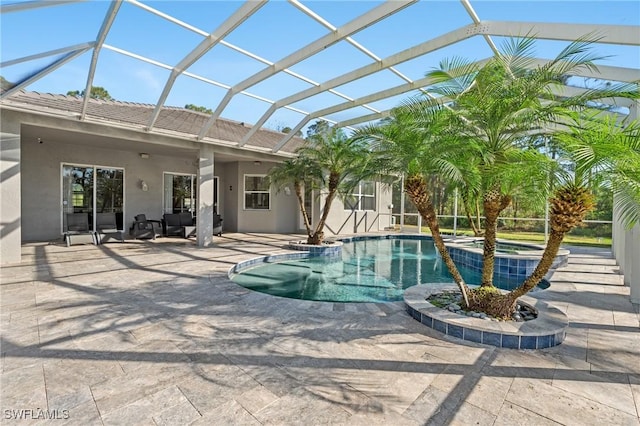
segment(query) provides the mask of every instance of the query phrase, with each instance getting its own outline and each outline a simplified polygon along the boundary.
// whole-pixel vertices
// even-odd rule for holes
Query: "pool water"
[[[402,300],[403,290],[416,284],[431,283],[441,283],[449,285],[454,282],[435,249],[431,239],[368,239],[343,243],[342,256],[334,257],[316,256],[306,259],[286,261],[266,264],[248,269],[232,277],[233,281],[245,288],[277,296],[307,300],[339,302],[385,302]],[[476,272],[458,267],[467,284],[476,285],[480,283],[480,275]],[[514,288],[519,282],[496,279],[495,286],[508,289]]]

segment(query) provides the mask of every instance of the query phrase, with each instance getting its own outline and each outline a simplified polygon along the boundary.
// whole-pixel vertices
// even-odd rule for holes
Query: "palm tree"
[[[550,202],[550,236],[541,260],[534,272],[522,284],[508,295],[507,303],[514,303],[517,298],[531,290],[546,274],[554,259],[565,235],[581,223],[584,218],[595,206],[593,188],[599,185],[611,187],[623,221],[630,226],[640,220],[640,124],[636,121],[622,127],[611,117],[590,116],[586,118],[578,117],[568,126],[568,130],[556,135],[566,155],[576,167],[565,179],[562,185],[555,190]]]
[[[318,129],[307,138],[307,143],[298,150],[299,155],[305,160],[321,171],[316,189],[326,190],[325,196],[320,218],[308,240],[308,244],[321,244],[324,239],[324,234],[323,230],[330,211],[331,206],[335,198],[339,196],[345,199],[352,194],[355,187],[362,181],[369,180],[378,175],[378,170],[375,166],[368,146],[359,139],[348,137],[343,130],[333,127],[327,127]]]
[[[432,189],[429,185],[432,176],[438,176],[449,182],[472,182],[473,174],[464,174],[460,166],[465,164],[463,158],[470,158],[466,153],[473,149],[464,141],[447,131],[446,127],[448,111],[438,106],[425,108],[416,108],[417,100],[410,100],[404,105],[393,110],[389,118],[376,125],[364,126],[355,133],[354,137],[366,141],[375,155],[377,169],[388,175],[403,176],[405,192],[431,231],[435,246],[460,290],[465,297],[469,290],[448,251],[440,234],[436,211],[431,195]]]
[[[377,170],[373,165],[372,159],[367,146],[360,141],[353,138],[349,138],[342,129],[323,126],[310,134],[305,144],[296,151],[297,158],[288,160],[274,168],[269,174],[273,183],[280,187],[292,182],[304,218],[308,236],[307,244],[320,245],[324,239],[324,228],[333,202],[338,195],[345,198],[351,194],[360,181],[369,180],[378,174]],[[315,226],[309,222],[307,213],[305,209],[302,190],[305,185],[307,189],[326,191],[320,218]]]
[[[293,185],[294,190],[304,222],[308,238],[308,244],[312,237],[314,232],[312,228],[312,224],[309,219],[309,214],[306,210],[303,191],[317,186],[317,183],[321,181],[321,175],[322,171],[313,163],[299,153],[296,158],[288,159],[272,168],[268,173],[268,177],[270,181],[279,191],[289,185]]]
[[[393,139],[399,148],[415,153],[415,165],[407,164],[407,182],[404,188],[414,201],[428,207],[428,192],[424,190],[422,175],[426,170],[443,174],[447,169],[431,167],[435,162],[444,163],[441,157],[446,150],[461,150],[465,153],[449,154],[464,159],[466,179],[457,179],[464,194],[478,194],[482,203],[485,219],[481,287],[472,291],[466,304],[468,308],[500,317],[509,317],[515,308],[516,298],[533,288],[548,271],[550,264],[548,256],[555,255],[564,234],[580,222],[593,204],[579,184],[559,187],[551,201],[552,226],[556,226],[557,232],[537,270],[519,290],[504,297],[493,285],[497,224],[498,216],[510,205],[513,195],[519,191],[539,194],[537,201],[541,203],[549,193],[558,165],[536,148],[543,137],[552,140],[576,112],[592,109],[590,102],[605,98],[625,97],[638,99],[637,85],[610,85],[600,89],[585,90],[577,96],[565,96],[562,91],[566,76],[578,73],[582,69],[595,69],[594,61],[600,59],[589,51],[593,41],[580,39],[570,44],[554,59],[541,66],[533,67],[533,38],[508,40],[501,54],[481,65],[458,59],[443,62],[438,70],[427,73],[434,83],[428,90],[441,96],[435,101],[421,97],[410,99],[402,107],[406,125],[399,127]],[[432,230],[434,242],[444,260],[446,250],[438,232]],[[457,271],[453,263],[445,262],[455,279]],[[627,187],[636,188],[633,179],[626,173]],[[420,149],[427,139],[428,152],[422,156]],[[427,224],[436,220],[426,211]],[[582,127],[580,132],[591,133],[594,129]],[[466,144],[451,144],[452,140],[462,140]],[[570,221],[567,216],[569,211],[575,214]],[[414,134],[415,129],[422,129],[419,135]],[[450,179],[456,175],[450,172]]]

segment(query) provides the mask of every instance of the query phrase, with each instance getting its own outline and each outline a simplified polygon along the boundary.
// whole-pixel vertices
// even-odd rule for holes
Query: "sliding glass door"
[[[195,175],[184,175],[165,173],[164,176],[164,213],[178,213],[188,211],[194,214],[197,212],[197,204],[195,182]]]
[[[191,212],[195,217],[198,208],[197,203],[197,180],[196,175],[186,175],[170,173],[164,173],[164,196],[163,213],[178,213],[186,211]],[[218,177],[214,177],[214,211],[218,213]]]
[[[123,223],[124,201],[124,169],[110,168],[94,166],[62,164],[62,232],[67,229],[67,213],[87,213],[90,230],[95,228],[95,213],[115,213],[118,229],[124,229]]]

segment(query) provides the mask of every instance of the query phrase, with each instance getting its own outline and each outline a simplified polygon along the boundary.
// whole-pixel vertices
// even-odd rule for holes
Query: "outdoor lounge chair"
[[[74,244],[97,244],[97,239],[95,233],[89,229],[88,213],[66,213],[66,229],[64,233],[64,239],[67,247]]]
[[[145,214],[139,214],[134,217],[134,222],[130,230],[130,235],[135,239],[143,239],[147,238],[154,239],[158,236],[162,235],[162,222],[159,220],[153,220],[147,219]]]
[[[182,213],[164,214],[163,217],[163,230],[165,236],[180,236],[184,238],[188,238],[196,235],[196,224],[194,219],[190,212],[180,212]]]
[[[124,232],[117,227],[116,215],[113,211],[108,213],[97,213],[96,220],[96,234],[98,245],[114,239],[124,242]]]

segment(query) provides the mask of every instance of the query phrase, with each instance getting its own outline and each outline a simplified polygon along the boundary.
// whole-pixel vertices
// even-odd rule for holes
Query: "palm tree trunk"
[[[436,211],[428,193],[426,179],[421,176],[409,176],[405,181],[405,191],[416,207],[422,218],[427,224],[431,232],[434,243],[434,245],[442,257],[443,261],[459,288],[464,298],[466,305],[469,305],[468,298],[469,290],[460,273],[452,259],[445,245],[439,230]]]
[[[294,184],[294,191],[296,195],[307,233],[308,238],[312,234],[311,225],[309,222],[308,217],[306,210],[302,189],[302,185],[297,180]]]
[[[497,292],[484,294],[474,294],[471,309],[484,312],[488,315],[498,318],[510,318],[515,309],[517,299],[527,293],[535,287],[546,274],[550,268],[558,251],[564,237],[565,233],[552,232],[542,257],[532,275],[525,280],[519,287],[506,294],[501,294]]]
[[[495,255],[497,228],[497,220],[499,213],[493,209],[489,209],[485,202],[485,229],[483,249],[483,265],[481,279],[481,287],[493,286],[493,278],[495,262]]]
[[[483,234],[482,233],[477,227],[474,220],[473,219],[469,213],[469,212],[465,207],[465,211],[468,222],[469,222],[472,229],[473,233],[475,237],[479,237]]]
[[[594,205],[594,197],[588,189],[581,186],[572,185],[563,187],[557,189],[554,198],[550,200],[550,225],[551,230],[548,241],[540,261],[531,276],[526,279],[521,286],[515,289],[510,293],[514,299],[525,294],[534,288],[546,274],[552,265],[565,235],[581,223],[589,211],[593,209]]]
[[[324,234],[323,230],[330,210],[330,207],[337,193],[340,176],[334,175],[330,175],[329,178],[328,189],[328,193],[324,203],[323,212],[317,225],[314,232],[308,238],[307,244],[320,245],[324,239]]]
[[[531,276],[526,279],[519,287],[507,294],[487,299],[483,311],[490,315],[505,317],[511,314],[514,310],[517,298],[531,291],[547,273],[552,265],[565,235],[581,223],[586,215],[594,206],[593,196],[587,188],[574,185],[557,188],[555,196],[550,201],[550,236],[540,261]]]
[[[476,230],[477,228],[480,234],[477,236],[481,236],[483,234],[481,224],[481,214],[479,198],[478,200],[477,198],[475,203],[476,209]]]
[[[464,208],[464,212],[465,212],[467,216],[467,220],[469,221],[469,225],[471,225],[471,229],[473,230],[473,235],[474,237],[478,237],[482,236],[482,230],[476,224],[476,223],[475,219],[471,217],[471,206],[465,204]]]
[[[482,235],[482,233],[480,229],[476,224],[474,220],[471,216],[471,206],[469,200],[468,195],[462,195],[463,203],[464,208],[467,219],[473,231],[475,237],[478,237]]]
[[[483,266],[481,280],[481,287],[493,287],[493,278],[495,263],[495,254],[497,235],[497,224],[500,213],[509,205],[511,198],[502,194],[498,190],[494,190],[488,191],[483,200],[483,204],[485,213],[485,231],[483,249]]]
[[[556,232],[552,230],[549,236],[549,239],[546,246],[540,261],[531,276],[530,276],[517,288],[513,290],[510,294],[514,300],[532,290],[545,276],[551,267],[560,247],[565,235],[565,233]]]

